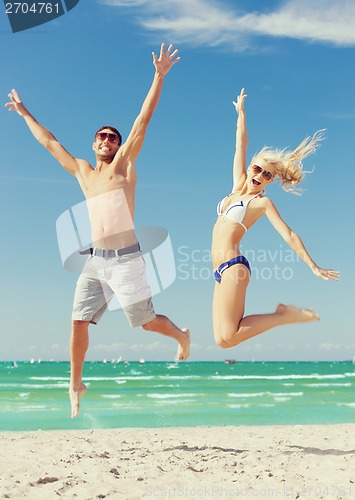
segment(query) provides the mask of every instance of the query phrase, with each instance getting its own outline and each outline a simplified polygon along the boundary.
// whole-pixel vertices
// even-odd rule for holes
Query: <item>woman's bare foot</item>
[[[71,405],[71,418],[75,418],[77,417],[79,413],[80,403],[81,398],[86,394],[87,388],[84,383],[81,383],[79,390],[74,390],[71,386],[69,389],[69,394]]]
[[[181,330],[184,334],[179,342],[179,345],[177,355],[177,359],[178,361],[182,361],[187,359],[190,353],[190,331],[186,328],[182,328]]]
[[[310,321],[319,320],[320,318],[314,311],[313,309],[306,309],[298,308],[293,305],[289,305],[279,304],[276,309],[276,312],[281,314],[284,316],[287,323],[305,322]]]

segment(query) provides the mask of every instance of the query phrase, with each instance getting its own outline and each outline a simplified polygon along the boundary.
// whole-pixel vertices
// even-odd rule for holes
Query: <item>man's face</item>
[[[116,133],[111,130],[107,128],[100,131],[96,134],[95,140],[93,144],[93,149],[98,157],[102,159],[113,159],[120,146],[119,143],[119,138]]]

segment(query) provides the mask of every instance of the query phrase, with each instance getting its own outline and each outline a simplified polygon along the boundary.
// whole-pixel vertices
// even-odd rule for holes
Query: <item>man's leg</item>
[[[177,360],[185,360],[188,358],[190,351],[190,331],[186,328],[180,329],[165,316],[161,315],[157,315],[154,319],[141,326],[144,330],[153,331],[176,339],[179,345],[177,355]]]
[[[151,298],[152,294],[147,277],[145,261],[140,251],[136,253],[125,255],[117,261],[113,262],[111,276],[107,283],[112,291],[115,295],[124,311],[129,322],[132,327],[141,325],[145,330],[157,332],[172,338],[176,339],[179,345],[177,355],[177,360],[187,360],[190,350],[190,332],[187,328],[180,329],[165,316],[155,314]]]
[[[80,400],[83,397],[87,390],[86,386],[82,381],[82,372],[85,355],[89,345],[88,328],[90,322],[88,321],[73,320],[70,341],[70,360],[71,372],[69,393],[71,404],[71,417],[76,418],[79,412]]]

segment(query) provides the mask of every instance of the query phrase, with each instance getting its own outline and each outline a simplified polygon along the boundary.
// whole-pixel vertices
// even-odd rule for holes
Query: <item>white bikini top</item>
[[[243,222],[247,207],[250,201],[261,194],[263,192],[259,192],[246,200],[241,200],[231,205],[223,212],[223,205],[225,201],[232,193],[224,198],[218,203],[217,207],[217,211],[218,215],[221,215],[223,219],[227,218],[239,224],[243,227],[246,232],[247,228]]]

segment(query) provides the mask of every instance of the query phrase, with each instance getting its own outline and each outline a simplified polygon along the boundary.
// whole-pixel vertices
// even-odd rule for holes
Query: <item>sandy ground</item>
[[[69,498],[83,500],[90,499],[195,498],[216,498],[257,497],[347,499],[355,497],[355,424],[323,426],[298,426],[235,427],[151,428],[106,429],[74,431],[5,432],[0,434],[0,498],[23,499],[46,499]]]

